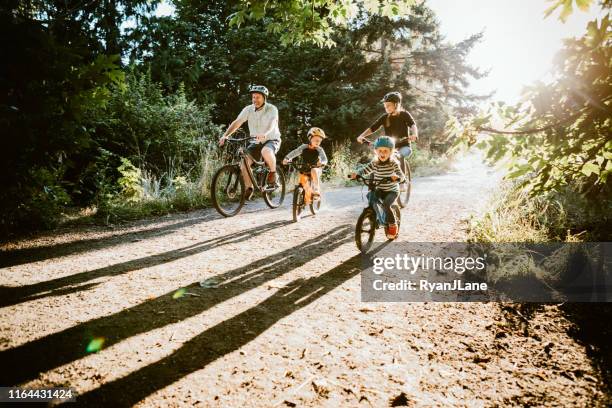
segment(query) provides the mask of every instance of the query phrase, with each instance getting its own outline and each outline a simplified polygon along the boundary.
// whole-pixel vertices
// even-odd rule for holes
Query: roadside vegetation
[[[444,127],[450,115],[461,117],[477,112],[474,105],[484,97],[466,92],[467,80],[484,75],[465,61],[468,54],[481,37],[478,32],[455,45],[444,40],[434,13],[422,2],[386,0],[375,5],[365,2],[325,2],[314,17],[308,8],[284,8],[289,2],[170,2],[172,15],[155,16],[158,1],[130,0],[91,4],[78,11],[62,3],[44,0],[10,1],[0,12],[0,39],[11,58],[1,62],[7,75],[1,85],[0,118],[5,134],[2,144],[5,159],[0,164],[3,189],[0,193],[0,230],[3,236],[58,226],[59,222],[79,220],[110,222],[208,206],[210,177],[221,161],[215,140],[250,100],[247,90],[252,83],[265,84],[271,91],[270,102],[279,107],[282,144],[279,158],[304,140],[309,126],[321,126],[329,137],[324,146],[333,163],[326,177],[329,183],[338,184],[361,150],[351,141],[381,113],[380,97],[390,90],[399,90],[419,126],[421,137],[414,159],[416,168],[441,167],[427,146],[446,143]]]

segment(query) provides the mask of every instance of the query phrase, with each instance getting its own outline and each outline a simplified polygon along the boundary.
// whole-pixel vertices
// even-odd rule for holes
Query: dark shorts
[[[252,142],[248,145],[246,150],[248,154],[256,160],[259,161],[262,159],[261,152],[264,147],[267,147],[271,149],[276,156],[280,148],[281,140],[270,140],[263,143]]]

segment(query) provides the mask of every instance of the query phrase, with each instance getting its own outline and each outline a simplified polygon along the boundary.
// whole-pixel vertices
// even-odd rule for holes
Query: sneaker
[[[395,239],[397,236],[398,232],[398,228],[397,224],[391,224],[386,228],[387,238],[390,239]]]
[[[267,178],[267,187],[270,188],[274,189],[279,187],[280,186],[278,182],[278,177],[276,173],[277,172],[269,172]]]

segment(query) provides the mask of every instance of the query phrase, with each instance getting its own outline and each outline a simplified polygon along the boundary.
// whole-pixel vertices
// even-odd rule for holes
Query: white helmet
[[[267,100],[269,93],[268,89],[264,86],[260,85],[252,85],[249,89],[249,93],[259,93],[263,95]]]

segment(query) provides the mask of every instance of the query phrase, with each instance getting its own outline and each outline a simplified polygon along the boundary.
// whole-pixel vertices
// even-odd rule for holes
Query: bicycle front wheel
[[[375,238],[376,227],[375,212],[370,208],[366,208],[361,214],[357,221],[355,233],[355,239],[357,248],[363,253],[366,253],[371,247]]]
[[[276,189],[269,191],[264,191],[263,198],[267,205],[271,208],[277,208],[283,203],[285,195],[286,186],[286,182],[284,173],[280,167],[277,167],[276,171],[277,173],[279,185]],[[263,180],[267,180],[267,171],[266,176]]]
[[[301,185],[299,185],[294,189],[293,198],[293,222],[297,222],[301,219],[301,215],[304,209],[305,204],[304,203],[304,198],[305,192]]]
[[[245,186],[240,169],[237,165],[225,165],[218,170],[213,177],[211,188],[211,194],[214,208],[221,214],[226,217],[230,217],[239,213],[244,204],[245,198],[244,192]]]

